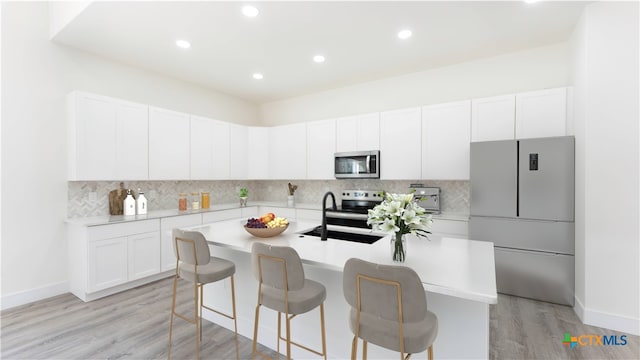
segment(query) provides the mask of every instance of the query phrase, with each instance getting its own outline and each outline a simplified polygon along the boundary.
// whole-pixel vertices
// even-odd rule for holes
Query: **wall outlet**
[[[92,202],[98,201],[97,200],[97,193],[93,191],[91,192],[89,192],[88,196],[88,200]]]

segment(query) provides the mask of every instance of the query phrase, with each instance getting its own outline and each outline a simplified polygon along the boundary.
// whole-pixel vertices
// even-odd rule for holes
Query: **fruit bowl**
[[[245,225],[244,224],[244,228],[247,232],[256,237],[264,238],[268,238],[276,236],[280,234],[285,231],[288,227],[288,223],[286,226],[270,228],[250,228]]]

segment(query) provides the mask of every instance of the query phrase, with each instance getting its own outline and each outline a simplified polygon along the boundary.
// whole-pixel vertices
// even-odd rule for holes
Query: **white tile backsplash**
[[[323,195],[328,191],[335,192],[339,201],[339,195],[343,189],[383,190],[396,193],[407,193],[411,183],[420,183],[426,186],[441,188],[441,207],[442,212],[469,213],[469,181],[400,181],[355,179],[353,180],[306,180],[284,181],[277,180],[189,181],[137,181],[125,182],[125,188],[140,189],[145,192],[148,202],[148,208],[152,211],[178,208],[178,194],[205,191],[210,191],[211,205],[237,202],[237,189],[241,187],[249,188],[249,199],[256,200],[286,202],[288,193],[287,182],[298,185],[295,195],[297,203],[320,203]],[[68,197],[67,217],[72,218],[105,215],[109,215],[108,195],[110,191],[119,188],[119,182],[110,182],[95,181],[91,182],[68,182]]]

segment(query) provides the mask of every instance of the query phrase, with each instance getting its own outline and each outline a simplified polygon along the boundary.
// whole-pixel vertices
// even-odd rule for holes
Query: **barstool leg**
[[[290,318],[288,312],[285,313],[286,319],[286,339],[287,345],[286,343],[287,349],[287,360],[291,360],[291,348],[290,329]]]
[[[200,284],[199,289],[199,304],[200,302],[199,309],[199,318],[200,330],[199,334],[200,338],[200,341],[202,341],[202,325],[203,305],[203,288],[204,284]]]
[[[236,311],[235,292],[234,277],[235,276],[231,275],[231,281],[232,301],[232,305],[234,322],[235,334],[236,359],[239,360],[239,350],[238,339],[237,320]]]
[[[324,314],[324,303],[321,303],[320,306],[321,323],[322,341],[322,351],[324,358],[324,360],[327,360],[326,343],[325,327]]]
[[[173,288],[172,303],[170,321],[170,327],[169,342],[168,355],[168,359],[170,359],[171,354],[172,336],[173,322],[175,310],[176,296],[177,276],[174,276]]]
[[[355,360],[357,355],[357,347],[358,341],[356,336],[354,336],[352,343],[351,360]]]
[[[433,360],[433,351],[432,346],[433,345],[429,346],[428,350],[427,354],[428,352],[428,360]]]
[[[196,327],[196,331],[195,335],[196,339],[196,359],[200,360],[199,359],[199,337],[200,327],[199,325],[200,323],[198,319],[198,286],[197,282],[194,282],[194,319]]]
[[[280,341],[281,335],[281,312],[278,312],[277,334],[277,353],[276,358],[279,360],[280,350],[280,345],[281,339]]]
[[[252,349],[252,354],[251,359],[254,360],[257,349],[257,340],[258,332],[259,312],[260,305],[259,303],[256,307],[255,315],[254,328],[253,344]]]
[[[363,340],[363,360],[366,360],[367,358],[367,343],[368,345],[367,341]]]

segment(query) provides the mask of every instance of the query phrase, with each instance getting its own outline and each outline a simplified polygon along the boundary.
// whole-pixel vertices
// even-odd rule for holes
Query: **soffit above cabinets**
[[[261,14],[251,19],[241,13],[243,2],[221,2],[107,1],[92,2],[54,36],[54,42],[138,67],[147,69],[258,103],[266,102],[471,60],[565,41],[569,38],[586,2],[541,2],[529,5],[523,1],[467,2],[432,1],[414,2],[254,2]],[[401,29],[411,29],[413,36],[405,40],[398,39],[397,34]],[[187,40],[192,44],[189,49],[176,48],[175,41],[179,39]],[[313,57],[320,54],[326,57],[325,63],[314,63]],[[264,74],[263,80],[254,80],[253,73]]]

